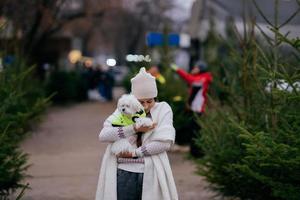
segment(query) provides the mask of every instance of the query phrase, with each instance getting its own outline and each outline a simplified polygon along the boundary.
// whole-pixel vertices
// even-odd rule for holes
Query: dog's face
[[[137,99],[132,95],[124,94],[126,95],[122,95],[122,96],[118,101],[118,105],[117,103],[118,110],[122,113],[126,115],[133,115],[137,112],[144,109],[143,107]]]

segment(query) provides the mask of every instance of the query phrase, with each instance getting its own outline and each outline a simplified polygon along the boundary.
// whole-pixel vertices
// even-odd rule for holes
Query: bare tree
[[[87,18],[101,18],[106,10],[104,8],[108,7],[103,5],[103,9],[85,9],[90,8],[88,5],[90,1],[74,0],[21,0],[5,0],[0,3],[1,12],[0,14],[6,17],[12,21],[15,29],[22,34],[22,46],[25,54],[31,56],[43,48],[45,41],[62,30],[67,25],[75,20]],[[78,5],[78,9],[72,10],[71,5]],[[97,0],[101,4],[102,0]]]
[[[102,19],[102,23],[100,27],[102,35],[105,39],[110,41],[113,47],[115,54],[119,61],[124,62],[125,55],[129,53],[145,53],[145,39],[146,33],[151,31],[156,32],[162,32],[165,25],[171,26],[173,22],[165,13],[174,7],[174,6],[171,0],[164,1],[154,0],[152,1],[138,1],[134,8],[121,7],[118,9],[114,9],[109,12],[105,13],[104,19]]]
[[[162,31],[166,24],[172,24],[172,20],[166,15],[167,11],[173,8],[173,4],[171,0],[160,1],[158,0],[148,1],[142,0],[137,2],[134,8],[125,7],[122,0],[111,0],[109,1],[101,0],[15,0],[2,0],[0,3],[0,14],[12,20],[15,28],[21,32],[23,52],[36,61],[39,54],[44,47],[47,40],[61,32],[62,30],[70,28],[73,35],[78,36],[83,39],[83,53],[90,53],[90,46],[94,46],[99,44],[91,44],[92,38],[96,38],[112,49],[112,53],[116,55],[119,60],[123,59],[127,53],[132,53],[143,52],[145,48],[145,36],[148,31]],[[79,7],[74,10],[70,9],[74,5]]]

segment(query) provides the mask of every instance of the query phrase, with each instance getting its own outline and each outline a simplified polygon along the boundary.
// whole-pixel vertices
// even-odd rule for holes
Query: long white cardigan
[[[143,185],[142,200],[178,200],[177,192],[168,157],[166,152],[155,155],[144,157],[145,166],[144,170]],[[169,105],[165,102],[159,102],[161,103],[156,103],[150,111],[153,121],[157,123],[156,127],[153,131],[145,133],[143,140],[145,144],[151,141],[171,141],[173,144],[175,140],[175,130],[173,126],[173,114]],[[111,153],[111,144],[109,144],[106,149],[102,162],[102,166],[101,166],[96,195],[96,200],[117,200],[117,184],[116,182],[117,178],[116,174],[117,170],[117,161],[116,156]]]

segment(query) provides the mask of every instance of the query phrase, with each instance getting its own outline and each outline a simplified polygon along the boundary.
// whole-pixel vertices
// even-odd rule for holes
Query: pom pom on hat
[[[149,73],[147,73],[144,67],[142,67],[137,75],[131,79],[131,93],[138,99],[154,98],[157,97],[158,92],[157,89],[155,77],[154,77]]]

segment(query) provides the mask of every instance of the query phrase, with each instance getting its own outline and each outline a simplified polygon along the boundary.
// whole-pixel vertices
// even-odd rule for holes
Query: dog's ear
[[[122,95],[119,99],[117,104],[117,108],[119,109],[119,112],[123,103],[124,105],[125,98],[126,100],[126,95]]]
[[[122,102],[121,98],[119,98],[117,104],[117,108],[121,113],[121,100]]]

